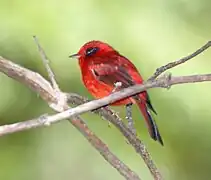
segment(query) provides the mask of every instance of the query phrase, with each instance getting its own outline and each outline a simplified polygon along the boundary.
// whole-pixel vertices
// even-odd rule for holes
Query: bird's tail
[[[137,104],[144,117],[146,123],[148,128],[149,133],[152,139],[154,139],[154,140],[159,142],[162,146],[163,144],[164,146],[163,141],[160,134],[157,126],[155,121],[152,116],[149,109],[146,104],[146,103],[139,101],[138,100]]]

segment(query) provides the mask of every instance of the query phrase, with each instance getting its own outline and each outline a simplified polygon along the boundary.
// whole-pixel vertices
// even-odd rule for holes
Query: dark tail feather
[[[163,141],[160,134],[157,126],[155,121],[150,113],[149,109],[147,108],[146,104],[145,104],[141,102],[137,102],[138,105],[144,117],[146,124],[147,124],[149,133],[152,139],[154,139],[154,140],[159,142],[162,146],[163,144],[164,146]]]

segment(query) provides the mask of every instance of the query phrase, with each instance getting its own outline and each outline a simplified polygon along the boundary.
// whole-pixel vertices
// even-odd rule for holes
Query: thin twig
[[[113,103],[117,101],[134,95],[146,90],[150,88],[155,88],[159,87],[166,88],[166,87],[178,84],[190,83],[199,82],[211,81],[211,74],[205,74],[201,75],[183,76],[171,77],[171,79],[168,79],[164,77],[159,78],[155,81],[149,82],[147,82],[144,84],[135,85],[117,92],[113,93],[110,95],[103,98],[91,101],[76,107],[63,112],[64,117],[69,117],[73,115],[77,115],[103,107]]]
[[[39,43],[38,38],[35,36],[33,36],[33,38],[37,46],[42,59],[43,63],[48,75],[50,82],[52,83],[53,89],[59,92],[60,90],[60,89],[55,79],[55,76],[52,70],[49,65],[49,61],[47,56],[45,52]]]
[[[156,71],[153,75],[153,76],[150,77],[148,81],[151,81],[155,79],[161,74],[167,70],[172,68],[183,63],[184,63],[200,54],[206,50],[211,46],[211,41],[208,41],[207,43],[197,50],[189,55],[184,57],[180,59],[169,63],[156,69]]]
[[[65,94],[61,91],[57,82],[56,81],[54,73],[49,64],[49,60],[44,50],[40,44],[37,37],[35,36],[33,36],[36,46],[37,44],[38,50],[40,55],[44,66],[46,70],[51,83],[53,88],[55,92],[55,98],[57,99],[56,103],[53,103],[49,104],[50,107],[59,112],[63,111],[68,109],[67,100]]]

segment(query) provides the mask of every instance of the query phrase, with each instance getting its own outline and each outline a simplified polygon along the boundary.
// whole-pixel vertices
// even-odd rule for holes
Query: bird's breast
[[[107,96],[111,94],[113,88],[110,86],[105,84],[97,79],[97,78],[94,74],[92,69],[88,69],[88,70],[82,72],[82,79],[85,86],[90,93],[96,98],[101,98]]]
[[[98,99],[105,97],[111,94],[114,88],[114,87],[111,86],[103,83],[104,82],[99,81],[92,71],[92,69],[87,70],[89,71],[82,71],[82,79],[85,86],[92,96]],[[120,101],[118,101],[112,104],[113,105],[123,105],[128,104],[132,102],[130,98],[127,98]]]

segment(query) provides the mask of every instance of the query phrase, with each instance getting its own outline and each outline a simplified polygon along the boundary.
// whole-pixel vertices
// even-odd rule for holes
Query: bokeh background
[[[109,1],[87,0],[36,0],[0,0],[0,55],[35,71],[47,76],[32,38],[33,35],[37,35],[46,52],[51,60],[51,65],[56,74],[57,79],[62,89],[67,92],[75,92],[91,98],[81,82],[77,61],[68,59],[68,55],[75,53],[81,45],[90,40],[96,39],[108,42],[123,54],[132,60],[146,79],[154,72],[156,68],[171,61],[175,60],[192,52],[211,39],[211,0],[163,0],[159,1],[149,0],[133,0],[129,1],[123,0]],[[211,83],[202,83],[173,86],[170,90],[162,89],[153,89],[149,90],[152,101],[158,113],[156,120],[163,137],[165,144],[164,148],[149,138],[143,119],[135,106],[133,110],[138,134],[145,143],[165,179],[198,180],[209,180],[211,176],[211,94]],[[90,145],[68,122],[65,121],[47,128],[41,128],[0,137],[0,180],[6,180],[67,180],[71,179],[78,180],[119,180],[123,179]],[[1,74],[0,79],[0,124],[8,124],[33,118],[45,113],[53,113],[47,105],[33,92],[21,84]],[[142,179],[153,179],[142,160],[126,142],[122,136],[114,127],[108,128],[107,123],[96,116],[88,113],[83,116],[90,127],[110,148],[116,155],[140,175]],[[186,75],[211,72],[211,50],[209,50],[189,62],[169,71],[174,75]],[[123,117],[125,116],[124,107],[114,108]]]

